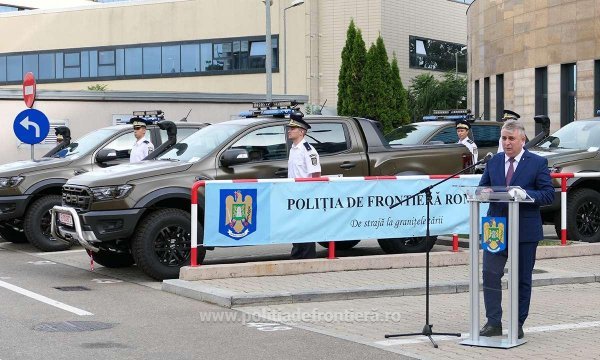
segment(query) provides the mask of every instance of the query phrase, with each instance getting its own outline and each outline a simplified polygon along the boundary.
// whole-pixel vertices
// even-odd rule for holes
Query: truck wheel
[[[24,231],[30,243],[42,251],[57,251],[69,249],[72,245],[55,239],[51,235],[51,216],[49,212],[55,205],[60,205],[62,200],[60,195],[48,195],[34,201],[27,211],[24,218]]]
[[[27,243],[28,241],[26,236],[23,230],[19,230],[10,226],[4,225],[0,225],[0,237],[6,241],[14,243]]]
[[[389,254],[406,253],[416,253],[429,251],[434,245],[437,240],[437,236],[431,236],[427,245],[424,237],[403,238],[387,239],[378,239],[378,243],[384,252]]]
[[[591,189],[582,188],[574,191],[569,195],[567,206],[567,235],[568,239],[589,242],[596,242],[600,241],[600,193]]]
[[[335,244],[335,249],[338,250],[348,250],[352,248],[357,245],[360,241],[361,240],[354,240],[350,241],[336,241]],[[329,247],[329,242],[319,242],[319,244],[323,247],[328,249]]]
[[[178,278],[180,267],[190,264],[191,238],[190,214],[180,209],[163,209],[154,212],[142,220],[132,240],[132,250],[138,266],[145,273],[158,280]],[[198,261],[202,263],[207,251],[202,247],[198,247]],[[203,233],[203,227],[199,225],[199,233]]]
[[[110,268],[119,268],[128,267],[134,264],[133,256],[129,253],[125,253],[108,250],[100,249],[100,251],[93,253],[93,261],[105,267]]]

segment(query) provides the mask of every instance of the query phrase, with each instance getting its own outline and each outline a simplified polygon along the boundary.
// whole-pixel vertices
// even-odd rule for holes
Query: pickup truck
[[[68,249],[72,244],[56,241],[50,234],[50,210],[53,206],[62,204],[62,186],[72,177],[78,174],[129,162],[129,152],[134,141],[133,128],[129,125],[116,125],[95,130],[85,135],[76,141],[71,142],[68,128],[61,129],[65,134],[64,141],[40,159],[21,161],[0,165],[0,235],[4,240],[16,243],[29,242],[42,251],[55,251]],[[193,133],[207,124],[182,122],[172,123],[177,127],[173,130],[162,128],[157,124],[147,126],[146,138],[154,144],[156,149],[154,153],[159,154],[177,141]],[[169,140],[169,132],[173,132],[174,139]]]
[[[67,241],[76,240],[93,253],[94,259],[102,265],[109,267],[129,266],[135,262],[140,269],[153,278],[162,279],[178,277],[180,267],[190,263],[190,188],[196,180],[267,178],[287,178],[288,153],[291,143],[287,140],[285,126],[289,121],[282,117],[258,116],[227,121],[204,128],[180,142],[155,160],[114,167],[73,177],[63,187],[63,205],[52,209],[52,235]],[[313,127],[308,131],[306,139],[319,152],[323,175],[361,176],[432,174],[450,174],[463,168],[463,154],[470,155],[469,150],[461,144],[419,145],[390,147],[382,134],[378,122],[366,119],[346,117],[308,116],[304,119]],[[425,242],[421,239],[380,239],[380,245],[386,252],[425,251]],[[210,203],[205,210],[203,201],[199,201],[198,222],[201,230],[205,211],[210,211]],[[111,196],[105,196],[103,191],[108,188],[114,189]],[[205,248],[199,254],[200,262],[205,257]]]
[[[552,173],[569,173],[600,172],[600,118],[595,118],[575,121],[564,126],[551,135],[529,148],[529,150],[548,159],[548,165]],[[568,180],[567,205],[567,239],[591,242],[600,242],[600,178],[573,178]],[[543,221],[548,224],[554,224],[557,236],[561,238],[560,205],[560,193],[561,189],[560,182],[554,179],[555,195],[553,204],[541,208]]]

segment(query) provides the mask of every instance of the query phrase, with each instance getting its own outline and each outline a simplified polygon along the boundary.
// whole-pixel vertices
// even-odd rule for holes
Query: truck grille
[[[91,205],[92,195],[88,188],[80,186],[64,185],[62,189],[62,204],[76,209],[77,210],[89,210]]]

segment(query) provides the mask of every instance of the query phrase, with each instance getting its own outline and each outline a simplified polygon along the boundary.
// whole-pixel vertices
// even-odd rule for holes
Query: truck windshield
[[[423,144],[428,137],[435,128],[434,124],[422,123],[415,123],[401,126],[395,129],[389,133],[385,135],[385,139],[387,140],[390,145],[414,145]]]
[[[52,156],[55,157],[60,157],[62,158],[67,157],[72,160],[74,160],[85,155],[92,150],[95,149],[112,136],[119,131],[119,129],[113,128],[102,129],[96,130],[85,135],[81,138],[74,142],[72,142],[64,149]]]
[[[238,124],[215,124],[203,128],[176,144],[168,151],[158,158],[160,160],[178,160],[184,162],[195,162],[201,159],[214,150],[234,134],[246,126]]]
[[[566,125],[547,138],[538,146],[542,148],[549,149],[557,148],[587,150],[590,148],[596,148],[600,147],[600,121],[596,120],[587,121],[583,120],[579,120]]]

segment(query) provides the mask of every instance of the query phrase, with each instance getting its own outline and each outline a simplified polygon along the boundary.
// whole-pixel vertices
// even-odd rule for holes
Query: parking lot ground
[[[600,326],[600,314],[597,306],[600,295],[600,283],[588,283],[534,287],[529,318],[524,327],[526,344],[507,350],[465,346],[460,344],[461,340],[454,337],[433,336],[440,346],[436,350],[425,336],[384,339],[385,334],[420,332],[425,322],[425,296],[406,296],[320,302],[285,304],[263,306],[239,307],[240,311],[280,321],[289,325],[372,346],[392,352],[421,359],[600,359],[600,342],[596,341]],[[430,321],[435,332],[462,332],[462,339],[468,337],[469,293],[431,295]],[[482,303],[481,322],[485,323]],[[506,290],[503,303],[507,303]],[[507,324],[505,320],[505,333]]]

